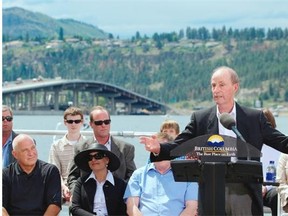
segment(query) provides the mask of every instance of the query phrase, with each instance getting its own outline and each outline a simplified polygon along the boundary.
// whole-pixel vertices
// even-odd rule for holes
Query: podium
[[[198,206],[200,215],[225,215],[225,183],[263,183],[262,163],[258,161],[261,156],[261,152],[253,146],[238,139],[232,137],[221,135],[203,135],[187,141],[178,146],[170,152],[170,156],[177,158],[171,161],[171,166],[175,181],[184,182],[199,182]]]

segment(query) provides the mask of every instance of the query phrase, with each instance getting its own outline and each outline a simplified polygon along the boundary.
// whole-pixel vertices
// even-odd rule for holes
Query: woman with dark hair
[[[114,176],[111,172],[117,170],[120,165],[120,161],[116,155],[107,149],[103,144],[92,143],[89,148],[77,154],[74,159],[76,165],[83,170],[91,173],[78,179],[75,185],[72,198],[72,203],[70,207],[70,213],[74,216],[82,216],[99,215],[103,216],[110,215],[126,215],[126,206],[123,197],[126,187],[125,181]]]

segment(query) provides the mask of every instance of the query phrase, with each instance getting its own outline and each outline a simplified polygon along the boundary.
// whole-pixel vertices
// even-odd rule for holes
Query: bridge
[[[168,107],[164,104],[157,101],[117,86],[102,82],[82,80],[67,80],[59,78],[57,79],[48,79],[18,80],[15,82],[6,82],[2,84],[2,103],[11,106],[16,111],[45,111],[50,110],[57,111],[64,110],[71,105],[83,108],[87,113],[94,105],[101,105],[107,108],[111,114],[117,115],[118,114],[166,114]]]

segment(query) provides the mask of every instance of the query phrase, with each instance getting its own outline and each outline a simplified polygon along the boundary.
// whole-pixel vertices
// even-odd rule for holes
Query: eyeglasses
[[[6,117],[2,116],[2,121],[7,120],[9,122],[10,122],[14,119],[13,118],[12,116],[4,116]]]
[[[93,155],[88,155],[88,159],[90,162],[93,158],[97,160],[104,159],[102,158],[106,157],[105,153],[99,153],[101,152],[97,153]]]
[[[72,123],[78,124],[82,122],[82,120],[80,119],[76,120],[67,120],[65,121],[69,124],[74,124]]]
[[[101,121],[103,120],[95,121],[94,120],[94,124],[98,126],[102,125],[104,122],[105,125],[109,125],[111,121],[111,119],[107,119],[105,120]]]

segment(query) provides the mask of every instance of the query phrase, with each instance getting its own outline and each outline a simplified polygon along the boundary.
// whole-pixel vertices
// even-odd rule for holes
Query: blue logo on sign
[[[224,141],[223,137],[222,137],[218,135],[213,135],[208,139],[207,143],[209,146],[218,147],[224,146]]]

